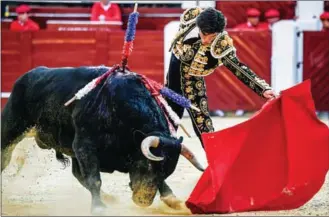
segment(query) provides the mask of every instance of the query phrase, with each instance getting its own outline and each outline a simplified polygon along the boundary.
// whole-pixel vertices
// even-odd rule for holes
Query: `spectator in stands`
[[[280,20],[280,12],[278,10],[274,9],[270,9],[266,11],[265,15],[266,21],[263,25],[264,25],[264,28],[268,29],[272,29],[272,25],[276,22]]]
[[[122,17],[120,8],[117,4],[113,3],[112,3],[108,0],[100,0],[99,2],[95,2],[92,8],[91,16],[91,20],[94,21],[122,21]]]
[[[30,7],[27,5],[24,4],[19,6],[16,9],[17,16],[17,20],[13,21],[10,26],[10,30],[15,31],[36,31],[40,29],[39,25],[35,22],[30,19],[28,13],[30,11]]]
[[[320,16],[320,17],[322,24],[323,28],[322,31],[329,31],[329,12],[327,11],[323,12]]]
[[[246,16],[247,14],[247,22],[245,23],[240,24],[235,27],[235,29],[239,29],[243,30],[248,29],[254,30],[259,29],[264,29],[264,25],[260,25],[260,11],[258,9],[254,8],[249,8],[247,11]]]

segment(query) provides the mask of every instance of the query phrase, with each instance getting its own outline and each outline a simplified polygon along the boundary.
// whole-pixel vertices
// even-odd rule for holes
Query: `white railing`
[[[290,20],[281,21],[273,25],[272,32],[272,46],[271,69],[271,85],[276,92],[279,92],[283,90],[291,87],[298,83],[297,70],[298,43],[297,38],[297,34],[298,30],[297,26],[295,22]]]
[[[216,3],[216,1],[215,0],[207,1],[193,0],[195,1],[180,1],[176,0],[166,1],[159,0],[153,1],[139,1],[123,0],[120,0],[116,1],[111,1],[111,2],[119,4],[132,4],[136,2],[140,4],[181,4],[182,8],[186,8],[198,6],[203,7],[214,7]],[[99,1],[97,0],[23,0],[19,2],[34,3],[68,3],[72,4],[91,3]],[[13,0],[8,0],[6,1],[18,3],[16,2],[18,1]]]
[[[70,3],[74,4],[79,3],[91,3],[99,1],[100,0],[22,0],[18,2],[35,3]],[[184,1],[163,1],[159,0],[153,1],[144,1],[121,0],[117,1],[110,1],[114,3],[125,4],[133,4],[136,2],[142,4],[180,4]],[[13,2],[17,3],[17,0],[6,0],[9,2]],[[192,2],[194,2],[193,0]]]

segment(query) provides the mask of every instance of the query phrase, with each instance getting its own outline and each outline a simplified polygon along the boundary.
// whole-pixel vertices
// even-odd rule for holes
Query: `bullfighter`
[[[171,45],[170,51],[172,51],[170,63],[165,85],[169,88],[191,100],[192,104],[200,109],[200,112],[189,109],[187,109],[192,121],[193,127],[202,144],[201,134],[205,132],[214,132],[213,124],[209,113],[208,102],[204,77],[211,74],[218,67],[223,65],[229,69],[236,77],[262,98],[271,99],[275,97],[275,93],[267,82],[258,76],[245,64],[240,62],[236,54],[236,50],[233,44],[233,40],[225,30],[226,24],[226,17],[219,11],[212,8],[202,9],[197,7],[188,9],[181,15],[179,29]],[[183,116],[184,108],[168,100],[170,105],[180,118]],[[200,29],[199,30],[198,36],[189,38],[186,37],[196,28]]]

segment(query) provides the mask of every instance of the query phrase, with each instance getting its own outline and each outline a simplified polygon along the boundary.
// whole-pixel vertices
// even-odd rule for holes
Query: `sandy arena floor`
[[[88,191],[80,185],[71,172],[71,166],[63,170],[62,165],[55,159],[55,155],[53,151],[42,150],[36,146],[34,139],[30,138],[26,138],[19,144],[14,152],[11,164],[7,168],[2,175],[2,205],[1,215],[22,215],[26,216],[47,215],[81,215],[86,216],[90,215],[90,195]],[[169,208],[162,203],[157,196],[152,206],[148,208],[140,208],[134,205],[131,199],[131,194],[128,185],[128,175],[115,172],[116,173],[110,174],[101,173],[103,182],[102,189],[108,194],[104,199],[108,207],[107,215],[186,215],[190,214],[188,210],[180,211],[176,211]],[[310,201],[304,206],[296,210],[276,212],[256,212],[233,214],[233,216],[240,215],[299,215],[329,215],[329,174],[327,175],[327,181],[319,193]],[[184,158],[180,158],[177,168],[174,174],[166,180],[180,199],[186,200],[199,178],[201,173],[189,164]],[[246,120],[246,118],[213,118],[216,130],[232,126]],[[185,142],[202,160],[206,166],[206,160],[205,155],[197,138],[194,137],[190,139],[186,138]],[[17,161],[17,157],[26,155],[25,164],[18,175],[15,175],[18,167]],[[185,125],[191,134],[193,132],[190,120],[184,118]],[[329,120],[323,120],[328,124]],[[182,130],[178,133],[182,136]]]

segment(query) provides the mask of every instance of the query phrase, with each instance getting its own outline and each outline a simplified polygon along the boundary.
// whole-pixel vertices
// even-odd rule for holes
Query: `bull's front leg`
[[[101,182],[100,173],[99,162],[95,145],[91,140],[90,137],[86,137],[86,135],[82,136],[83,135],[76,134],[73,144],[73,149],[75,153],[75,156],[78,162],[81,175],[80,183],[84,185],[90,192],[92,197],[92,203],[91,210],[92,214],[98,215],[103,213],[105,209],[105,206],[100,197]]]
[[[184,208],[184,202],[180,200],[176,197],[171,189],[164,180],[159,186],[160,198],[163,202],[171,208],[174,209],[179,210]]]
[[[72,157],[72,173],[75,177],[80,183],[82,185],[86,188],[87,188],[81,173],[78,161],[77,160],[75,157]],[[100,189],[100,193],[102,201],[106,202],[107,201],[111,202],[115,201],[115,198],[113,196],[109,195],[105,192],[101,190]]]

